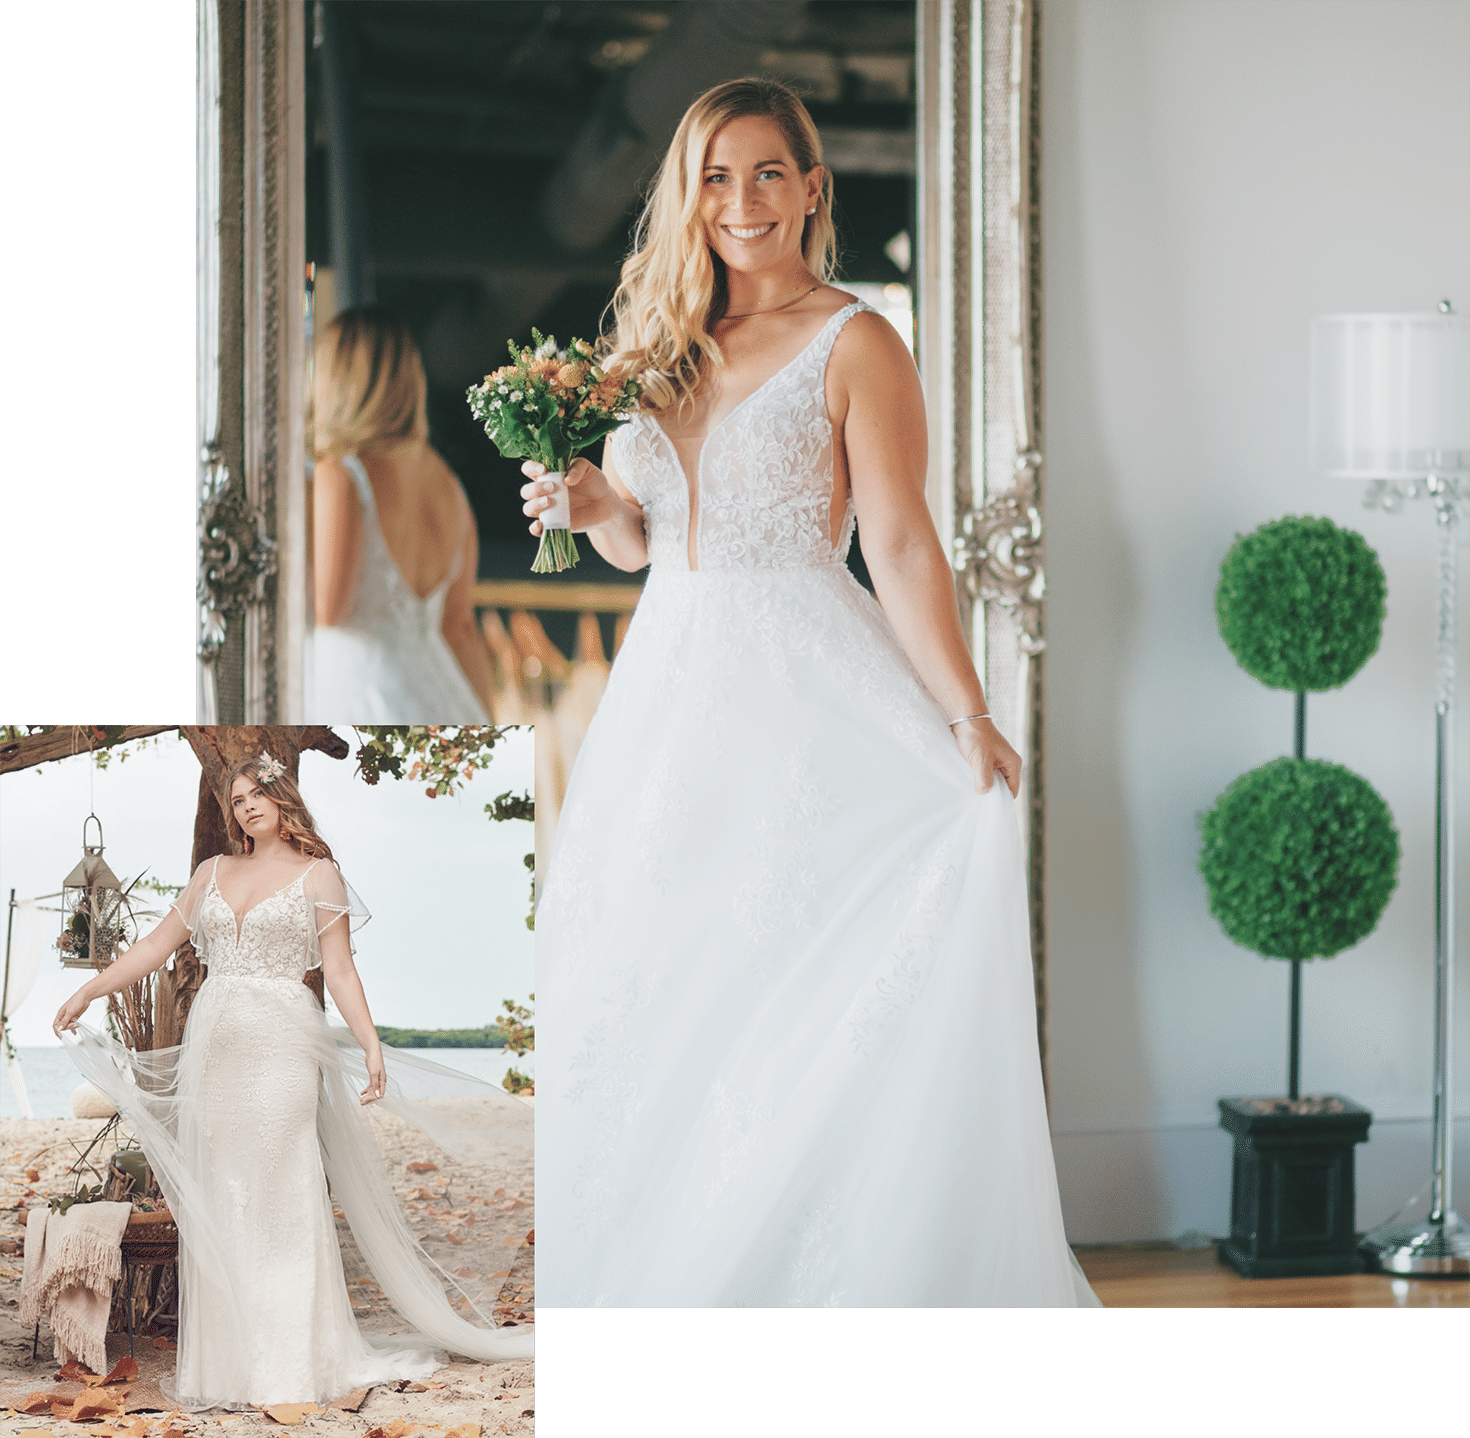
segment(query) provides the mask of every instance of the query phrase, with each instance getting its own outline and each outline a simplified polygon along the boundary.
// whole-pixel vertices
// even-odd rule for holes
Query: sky
[[[347,879],[373,916],[355,935],[356,958],[375,1022],[400,1027],[475,1027],[491,1022],[507,997],[525,1003],[534,988],[534,936],[525,926],[531,883],[522,858],[534,845],[529,821],[490,822],[483,805],[506,790],[529,791],[533,783],[533,730],[517,729],[496,751],[492,763],[454,796],[429,799],[423,785],[385,778],[372,788],[355,776],[356,739],[349,726],[335,726],[354,751],[342,762],[313,751],[302,756],[300,780],[305,800]],[[200,767],[187,743],[174,731],[98,771],[86,754],[0,776],[0,900],[53,894],[81,856],[83,821],[95,811],[103,827],[106,861],[124,882],[143,872],[167,884],[187,882]],[[86,978],[48,954],[34,989],[12,1018],[12,1038],[19,1047],[55,1044],[50,1024],[60,1003]],[[88,1016],[100,1023],[100,1003]]]

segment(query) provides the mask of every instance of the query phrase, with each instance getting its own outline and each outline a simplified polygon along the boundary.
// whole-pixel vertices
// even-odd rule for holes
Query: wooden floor
[[[1077,1246],[1076,1256],[1104,1307],[1470,1307],[1470,1281],[1392,1278],[1381,1274],[1272,1279],[1244,1279],[1218,1260],[1215,1247],[1181,1250],[1170,1244]]]

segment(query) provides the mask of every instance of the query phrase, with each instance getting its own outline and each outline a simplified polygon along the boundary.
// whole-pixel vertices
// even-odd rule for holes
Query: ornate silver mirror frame
[[[1040,301],[1038,0],[919,0],[919,341],[930,433],[929,504],[953,559],[961,608],[981,670],[990,707],[1026,760],[1020,803],[1027,851],[1038,1025],[1044,1073],[1047,1059],[1044,786],[1044,667]]]
[[[205,723],[271,723],[301,717],[307,584],[304,376],[304,324],[299,322],[304,286],[304,28],[301,6],[291,0],[198,0],[198,263],[199,613],[198,718]]]

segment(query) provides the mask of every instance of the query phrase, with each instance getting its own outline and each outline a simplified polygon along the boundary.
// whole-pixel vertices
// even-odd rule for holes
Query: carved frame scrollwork
[[[305,542],[303,336],[298,314],[304,262],[304,36],[301,7],[290,0],[198,0],[199,351],[199,452],[197,597],[200,617],[198,713],[202,722],[274,722],[299,716],[303,670]]]
[[[1038,1024],[1044,1072],[1047,1055],[1044,782],[1044,527],[1041,386],[1039,0],[919,0],[919,272],[920,362],[931,434],[930,508],[953,558],[959,604],[993,711],[1026,760],[1021,803],[1026,839]]]

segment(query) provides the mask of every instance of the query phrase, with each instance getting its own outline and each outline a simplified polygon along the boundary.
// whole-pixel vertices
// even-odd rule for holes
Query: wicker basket
[[[154,1211],[135,1211],[128,1221],[121,1242],[123,1262],[146,1265],[176,1264],[179,1244],[179,1232],[171,1213],[166,1210]]]

